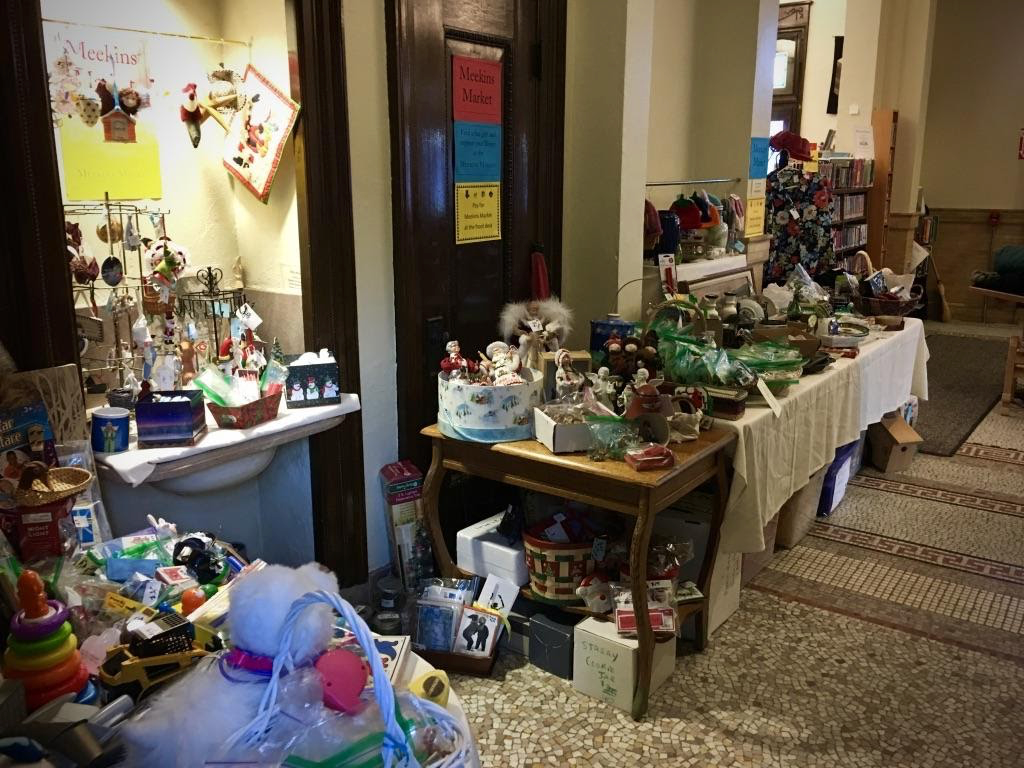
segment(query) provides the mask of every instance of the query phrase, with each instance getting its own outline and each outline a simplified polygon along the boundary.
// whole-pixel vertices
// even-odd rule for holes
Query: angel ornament
[[[596,373],[591,373],[585,374],[591,383],[591,389],[596,400],[608,408],[614,410],[614,405],[616,397],[616,390],[615,377],[611,377],[609,367],[601,366]]]
[[[484,365],[496,386],[506,386],[525,383],[519,372],[522,366],[521,360],[517,348],[500,341],[496,341],[487,346]]]
[[[578,391],[583,387],[586,380],[584,376],[575,370],[573,366],[571,353],[565,348],[557,350],[555,357],[556,370],[555,377],[556,389],[559,399],[564,398]]]
[[[502,311],[500,321],[501,337],[507,340],[518,339],[522,359],[525,367],[541,370],[543,352],[556,350],[563,346],[571,328],[572,313],[570,309],[556,298],[506,304]]]

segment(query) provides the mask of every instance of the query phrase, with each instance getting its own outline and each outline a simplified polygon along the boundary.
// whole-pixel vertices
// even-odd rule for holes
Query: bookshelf
[[[869,227],[868,218],[868,199],[874,179],[874,162],[870,160],[842,157],[834,157],[819,161],[819,174],[831,183],[833,196],[832,244],[838,261],[844,260],[856,252],[867,247]]]

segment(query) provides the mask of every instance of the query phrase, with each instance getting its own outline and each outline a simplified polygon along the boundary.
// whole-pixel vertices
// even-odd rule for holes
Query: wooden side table
[[[594,462],[582,454],[554,454],[535,440],[493,444],[477,443],[446,438],[434,424],[420,433],[432,440],[432,463],[424,484],[424,507],[434,550],[444,576],[455,576],[459,573],[445,543],[440,523],[439,496],[444,476],[449,469],[631,515],[637,518],[630,547],[630,574],[645,574],[652,527],[657,514],[710,479],[716,480],[716,498],[707,548],[697,584],[705,599],[679,606],[679,620],[696,615],[696,647],[701,650],[706,646],[709,616],[709,591],[728,491],[725,450],[735,439],[735,434],[718,428],[702,433],[698,440],[673,446],[677,464],[670,469],[640,473],[619,461]],[[638,681],[632,707],[633,719],[640,719],[647,712],[655,638],[650,625],[645,580],[635,579],[632,588],[639,646]]]

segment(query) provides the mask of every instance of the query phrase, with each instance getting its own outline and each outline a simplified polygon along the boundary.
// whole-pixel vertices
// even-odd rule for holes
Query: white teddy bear
[[[125,765],[153,768],[190,768],[203,766],[205,761],[218,753],[231,738],[253,720],[266,689],[266,681],[246,679],[245,683],[227,679],[217,658],[204,661],[154,698],[150,706],[124,727],[123,732],[128,751]],[[284,621],[294,601],[307,593],[318,591],[337,592],[338,584],[334,574],[313,562],[296,569],[273,564],[243,578],[231,587],[229,621],[232,646],[256,657],[273,657],[278,653]],[[316,605],[303,611],[296,623],[290,650],[297,665],[313,660],[325,651],[333,635],[333,610],[328,605]]]

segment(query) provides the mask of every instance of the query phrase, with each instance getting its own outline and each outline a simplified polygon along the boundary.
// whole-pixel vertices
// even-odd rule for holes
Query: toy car
[[[207,651],[194,647],[180,652],[144,657],[135,656],[130,650],[128,645],[119,645],[109,650],[106,658],[99,670],[100,679],[112,698],[122,695],[129,695],[133,700],[137,701],[148,693],[150,689],[170,679],[176,675],[188,669],[199,660],[208,655]]]

